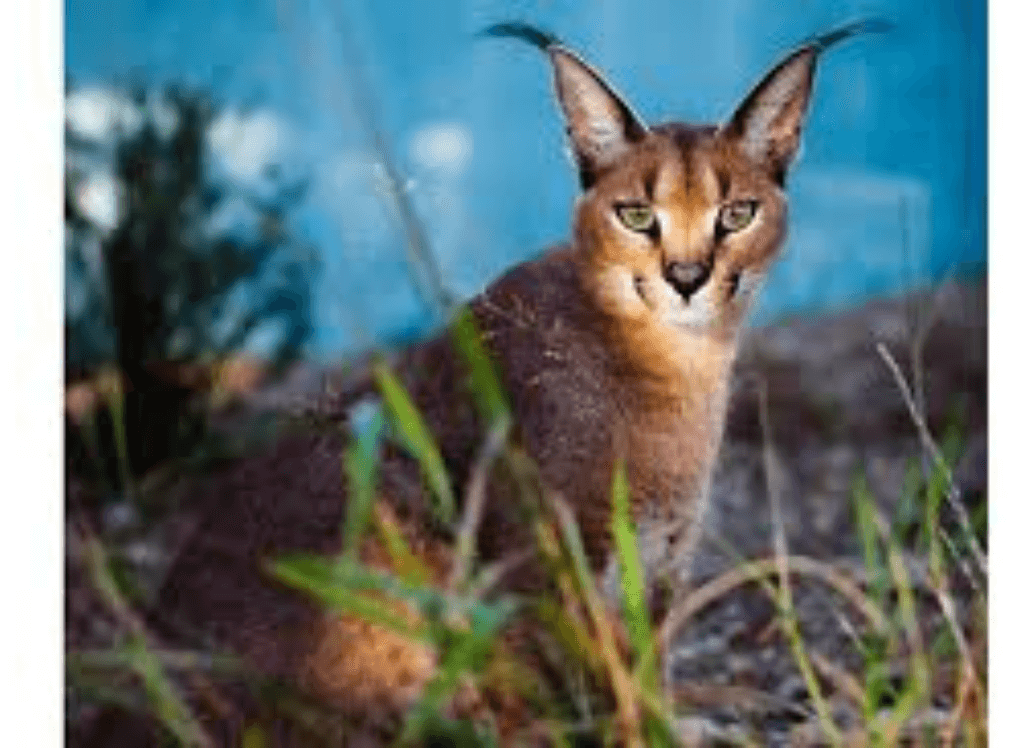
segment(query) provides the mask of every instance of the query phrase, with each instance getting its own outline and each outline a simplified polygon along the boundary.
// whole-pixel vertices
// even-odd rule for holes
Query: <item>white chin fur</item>
[[[663,323],[676,327],[700,331],[711,327],[720,314],[712,292],[712,284],[707,284],[692,295],[687,302],[666,282],[658,278],[647,285],[648,293],[656,297],[655,307]],[[743,313],[749,308],[764,278],[764,273],[752,272],[742,272],[734,295],[728,303],[741,306]]]
[[[687,303],[666,281],[659,279],[652,284],[657,290],[659,315],[664,323],[676,327],[702,330],[712,325],[716,318],[717,314],[710,286],[706,285],[693,294]]]

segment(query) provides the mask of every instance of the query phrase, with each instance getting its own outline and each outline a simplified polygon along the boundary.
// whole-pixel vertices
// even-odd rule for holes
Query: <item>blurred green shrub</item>
[[[69,90],[66,127],[65,306],[67,453],[69,472],[120,492],[129,481],[168,459],[200,457],[209,440],[209,407],[213,396],[248,391],[298,356],[311,331],[310,286],[319,265],[319,251],[294,231],[291,217],[304,198],[308,180],[284,181],[279,166],[266,166],[256,183],[245,186],[219,169],[211,135],[219,113],[207,95],[171,86],[156,94],[139,87],[127,95],[108,89]]]

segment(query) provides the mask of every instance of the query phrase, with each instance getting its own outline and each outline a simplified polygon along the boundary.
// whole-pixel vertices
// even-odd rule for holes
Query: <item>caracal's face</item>
[[[498,35],[517,36],[546,49],[553,66],[556,97],[563,114],[584,190],[576,209],[573,242],[581,257],[584,276],[599,306],[613,316],[705,337],[732,334],[752,302],[752,293],[782,245],[786,222],[782,184],[799,144],[818,55],[830,45],[878,26],[866,23],[852,24],[808,42],[767,72],[720,127],[696,127],[674,123],[649,128],[635,111],[591,65],[548,35],[515,23],[496,27]]]
[[[748,309],[757,286],[783,243],[786,220],[786,197],[777,181],[744,156],[727,135],[714,128],[696,128],[672,124],[653,128],[641,142],[632,146],[585,191],[577,205],[575,239],[584,256],[605,310],[639,321],[649,319],[672,327],[700,331],[736,326]]]

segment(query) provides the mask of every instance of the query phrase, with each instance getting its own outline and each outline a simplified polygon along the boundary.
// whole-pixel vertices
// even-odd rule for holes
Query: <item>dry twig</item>
[[[659,636],[664,652],[685,624],[705,607],[742,585],[763,580],[767,577],[781,573],[777,559],[771,558],[745,562],[695,589],[670,610],[662,625]],[[881,610],[861,591],[856,582],[831,565],[813,558],[797,555],[786,558],[789,574],[797,574],[826,583],[851,603],[877,631],[884,627],[885,619]]]
[[[454,590],[460,589],[465,582],[475,549],[475,542],[485,503],[487,478],[492,466],[505,447],[511,428],[511,418],[504,417],[497,420],[489,430],[480,453],[472,467],[465,494],[466,498],[464,511],[457,533],[457,551],[449,581],[449,589]]]
[[[976,537],[971,528],[968,514],[959,491],[953,480],[952,472],[930,432],[923,416],[915,403],[914,398],[906,379],[885,343],[879,342],[876,347],[881,357],[891,371],[919,434],[920,438],[936,468],[941,470],[947,483],[947,496],[967,539],[976,563],[984,576],[988,575],[987,557],[981,549]]]

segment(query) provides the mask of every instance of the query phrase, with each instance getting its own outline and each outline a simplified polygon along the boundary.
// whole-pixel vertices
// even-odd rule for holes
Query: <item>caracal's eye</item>
[[[723,233],[730,233],[739,231],[749,226],[756,214],[758,207],[757,200],[738,200],[725,205],[720,210],[717,223]]]
[[[653,208],[649,205],[641,203],[622,203],[615,206],[616,214],[623,225],[633,231],[643,233],[652,233],[656,231],[657,221]]]

